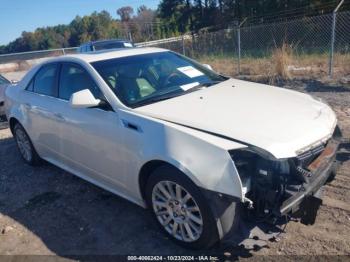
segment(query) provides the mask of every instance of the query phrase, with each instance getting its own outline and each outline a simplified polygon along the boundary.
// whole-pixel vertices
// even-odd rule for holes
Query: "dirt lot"
[[[261,255],[350,255],[350,108],[350,89],[342,86],[330,86],[314,81],[294,81],[293,84],[285,84],[286,88],[291,88],[310,93],[327,101],[337,113],[344,138],[338,157],[341,166],[335,180],[325,186],[324,203],[321,207],[315,225],[306,226],[298,222],[290,222],[286,228],[286,233],[279,242],[267,242],[266,247],[258,250],[248,250],[228,245],[220,246],[208,251],[191,251],[182,249],[174,244],[158,230],[147,211],[49,164],[35,168],[25,165],[20,157],[9,129],[0,130],[0,254],[16,255],[51,254],[74,260],[74,255],[157,254],[187,255],[192,254],[226,254],[228,259],[243,258],[257,258]]]

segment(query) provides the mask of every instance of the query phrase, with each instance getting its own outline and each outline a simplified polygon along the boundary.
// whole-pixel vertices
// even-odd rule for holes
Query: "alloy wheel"
[[[26,161],[30,162],[32,158],[32,151],[30,142],[28,137],[24,131],[22,129],[18,128],[17,128],[15,132],[15,135],[18,147],[23,157]]]
[[[187,242],[193,242],[199,239],[203,230],[203,219],[199,208],[195,200],[189,192],[177,183],[169,181],[160,181],[153,187],[152,196],[152,201],[153,209],[158,220],[165,230],[176,239]]]

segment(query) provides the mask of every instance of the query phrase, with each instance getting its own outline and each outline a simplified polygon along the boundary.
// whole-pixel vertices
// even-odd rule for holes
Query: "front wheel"
[[[190,248],[206,248],[211,246],[218,241],[218,235],[215,220],[205,198],[198,187],[180,171],[170,166],[162,166],[153,172],[148,181],[146,189],[146,198],[148,206],[152,208],[152,212],[161,228],[174,240],[181,245]]]

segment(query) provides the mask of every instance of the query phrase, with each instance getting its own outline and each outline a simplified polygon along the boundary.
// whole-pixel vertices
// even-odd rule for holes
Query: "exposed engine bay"
[[[319,190],[327,180],[330,180],[335,173],[335,157],[339,142],[337,139],[339,130],[337,129],[332,138],[325,144],[321,144],[316,147],[301,154],[294,158],[278,160],[262,156],[253,150],[237,150],[230,152],[238,172],[240,176],[245,193],[245,205],[246,217],[249,221],[274,223],[279,217],[292,214],[299,210],[302,202],[309,196],[316,196]]]

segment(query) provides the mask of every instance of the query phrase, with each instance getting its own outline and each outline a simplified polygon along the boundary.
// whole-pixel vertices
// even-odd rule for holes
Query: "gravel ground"
[[[9,129],[0,129],[0,255],[56,255],[63,258],[74,259],[74,255],[157,254],[187,255],[192,254],[225,254],[229,260],[239,258],[257,258],[265,255],[350,255],[350,143],[350,89],[342,86],[332,86],[313,81],[284,83],[285,88],[293,88],[322,98],[330,104],[338,115],[339,123],[343,132],[344,140],[338,156],[341,166],[335,180],[325,186],[323,204],[320,208],[315,225],[306,226],[298,222],[289,222],[281,240],[277,242],[268,242],[264,248],[249,250],[228,245],[220,246],[208,251],[193,251],[185,250],[176,245],[158,230],[148,211],[72,175],[54,166],[47,164],[34,168],[24,164],[20,157]]]

